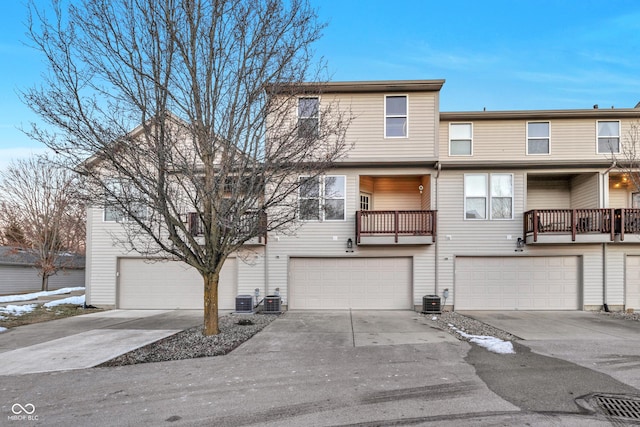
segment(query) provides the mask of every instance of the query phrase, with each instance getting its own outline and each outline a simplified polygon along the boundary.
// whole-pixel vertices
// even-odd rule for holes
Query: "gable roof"
[[[29,266],[34,266],[37,260],[37,257],[29,251],[17,247],[5,246],[0,246],[0,265]],[[72,268],[85,268],[85,256],[72,253],[61,253],[56,263],[59,267]]]

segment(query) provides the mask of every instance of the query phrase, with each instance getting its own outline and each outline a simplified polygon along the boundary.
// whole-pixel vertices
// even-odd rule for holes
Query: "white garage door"
[[[579,308],[580,258],[575,256],[561,256],[557,257],[455,257],[455,310],[575,310]]]
[[[161,261],[151,262],[147,260],[140,259],[120,258],[119,263],[119,281],[118,308],[127,309],[203,309],[203,302],[204,288],[202,276],[193,268],[181,262],[173,261]],[[234,309],[236,292],[236,262],[235,258],[228,258],[224,265],[221,274],[218,296],[220,309]]]
[[[296,309],[412,309],[412,258],[291,258],[289,262],[289,308]]]
[[[625,277],[625,308],[628,309],[640,310],[640,256],[626,256]]]

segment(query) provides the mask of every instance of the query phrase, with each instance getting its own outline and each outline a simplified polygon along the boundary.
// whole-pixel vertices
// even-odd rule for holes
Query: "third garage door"
[[[556,257],[455,257],[455,310],[575,310],[579,308],[580,256],[558,256]]]
[[[412,309],[412,258],[402,257],[400,258],[291,258],[289,262],[289,308],[294,309]]]

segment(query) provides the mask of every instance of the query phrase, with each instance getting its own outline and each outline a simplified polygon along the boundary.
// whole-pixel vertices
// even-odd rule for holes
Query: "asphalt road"
[[[242,426],[419,425],[608,425],[603,417],[583,413],[572,401],[576,394],[603,390],[624,393],[636,390],[607,376],[560,360],[536,355],[519,346],[515,357],[493,354],[464,342],[452,343],[344,348],[328,348],[324,351],[259,353],[112,368],[97,368],[55,373],[6,376],[0,382],[0,399],[3,422],[24,424],[10,420],[12,404],[33,404],[37,420],[30,423],[49,426],[182,425]]]
[[[558,340],[561,331],[515,344],[516,355],[495,354],[473,344],[455,340],[419,316],[405,312],[376,314],[342,312],[338,313],[288,313],[228,356],[110,368],[93,368],[36,374],[0,375],[0,425],[93,426],[151,425],[236,426],[387,426],[416,425],[441,426],[585,426],[624,425],[624,421],[608,419],[602,414],[590,410],[588,396],[595,393],[640,397],[640,334],[627,332],[620,336],[618,323],[608,329],[616,334],[570,333]]]

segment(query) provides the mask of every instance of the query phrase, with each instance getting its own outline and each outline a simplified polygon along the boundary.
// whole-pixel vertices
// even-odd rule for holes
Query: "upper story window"
[[[451,156],[464,155],[472,155],[472,135],[473,131],[472,127],[472,123],[451,123],[449,126],[449,153]]]
[[[385,96],[385,138],[406,138],[408,135],[408,107],[407,96]]]
[[[298,99],[298,136],[305,138],[314,138],[318,136],[319,132],[319,122],[320,118],[319,107],[319,97],[304,97]]]
[[[464,201],[465,219],[490,219],[494,220],[513,219],[513,174],[464,174]]]
[[[132,220],[133,216],[139,219],[143,219],[147,218],[147,207],[144,198],[138,190],[124,180],[114,179],[106,181],[106,185],[104,207],[104,221],[109,222],[123,222]],[[121,203],[125,203],[128,207],[128,211],[122,207]]]
[[[600,154],[620,153],[620,121],[597,121],[597,133],[598,137],[597,144],[597,152]]]
[[[550,154],[550,122],[527,122],[527,154]]]
[[[313,178],[300,176],[301,183],[299,193],[299,219],[307,221],[340,221],[345,220],[346,215],[345,210],[345,202],[346,192],[345,188],[346,180],[346,176],[336,175],[337,176],[329,175]]]

